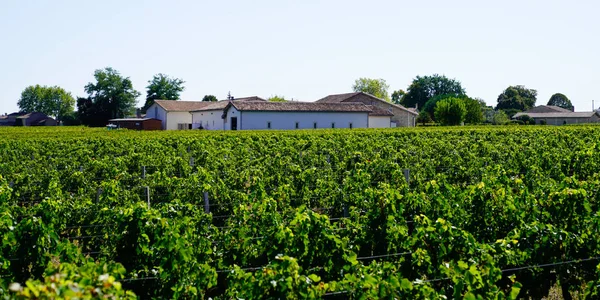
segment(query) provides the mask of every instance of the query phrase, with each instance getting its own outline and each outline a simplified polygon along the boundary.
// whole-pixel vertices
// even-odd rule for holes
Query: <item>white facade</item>
[[[147,109],[146,114],[146,118],[152,118],[161,120],[162,127],[163,131],[166,127],[166,124],[167,114],[166,110],[156,104],[153,104]]]
[[[191,129],[192,117],[190,113],[186,111],[172,111],[167,113],[166,126],[166,130],[180,130]]]
[[[146,118],[153,118],[161,120],[163,130],[173,130],[190,129],[192,122],[192,116],[189,112],[185,111],[167,111],[163,108],[156,104],[152,104],[148,109],[146,113]]]
[[[232,130],[232,125],[235,124],[238,130],[277,129],[282,130],[326,128],[369,128],[369,119],[368,112],[304,112],[282,111],[238,111],[235,107],[231,106],[227,111],[226,118],[222,120],[223,110],[213,111],[196,111],[191,113],[193,120],[193,128],[198,128],[201,121],[204,129],[219,130]],[[387,120],[387,127],[390,127],[390,117],[385,117]]]
[[[191,112],[192,118],[192,129],[198,129],[202,124],[203,129],[212,130],[224,130],[224,118],[222,120],[223,110],[211,110],[209,111],[201,111]]]
[[[371,128],[390,128],[391,126],[391,116],[369,116],[369,122],[368,127]]]
[[[227,130],[231,128],[231,117],[240,116],[242,126],[237,129],[282,129],[286,130],[293,129],[337,128],[368,128],[368,112],[278,112],[256,111],[245,111],[239,112],[232,107],[228,112],[228,121],[226,125]]]

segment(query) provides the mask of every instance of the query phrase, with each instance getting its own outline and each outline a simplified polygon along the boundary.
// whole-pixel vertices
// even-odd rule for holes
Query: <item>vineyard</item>
[[[490,127],[241,132],[144,132],[75,128],[0,128],[0,298],[41,298],[54,295],[127,298],[298,299],[313,298],[336,299],[490,299],[543,298],[557,286],[564,299],[598,297],[600,281],[600,126],[526,127]]]

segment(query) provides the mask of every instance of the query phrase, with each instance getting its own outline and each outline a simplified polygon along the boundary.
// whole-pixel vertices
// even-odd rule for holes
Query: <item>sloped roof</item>
[[[233,101],[262,101],[266,102],[267,100],[264,99],[257,96],[249,96],[251,97],[234,98]],[[229,101],[227,100],[220,100],[223,101]]]
[[[325,97],[316,101],[316,102],[321,103],[332,103],[353,102],[352,98],[358,95],[363,95],[371,98],[378,101],[385,103],[413,114],[418,114],[417,112],[410,110],[405,107],[401,105],[392,103],[380,98],[374,96],[370,94],[362,92],[352,92],[354,93],[333,94]]]
[[[193,101],[171,100],[156,100],[153,102],[167,111],[190,111],[200,109],[204,107],[209,105],[215,102],[197,101]]]
[[[366,105],[372,110],[369,114],[369,116],[394,116],[394,114],[388,110],[375,106],[370,105]]]
[[[316,102],[323,103],[340,103],[346,100],[359,94],[361,94],[357,92],[356,92],[351,93],[335,94],[329,95],[327,96],[316,101]]]
[[[520,112],[514,115],[513,119],[526,115],[535,119],[538,118],[587,118],[591,117],[595,114],[597,114],[597,112],[573,112],[569,111],[567,112],[563,112],[541,113],[536,113]]]
[[[545,105],[541,105],[531,108],[524,112],[527,113],[572,113],[572,111],[568,109],[566,109],[556,106]]]
[[[217,102],[209,102],[210,104],[199,109],[191,110],[194,111],[204,111],[219,110],[223,110],[228,105],[230,101],[228,100],[221,100]],[[251,96],[253,97],[238,98],[231,101],[235,102],[267,102],[267,100],[261,98],[256,96]]]
[[[44,118],[48,118],[49,117],[45,114],[41,112],[31,112],[27,113],[20,113],[21,115],[15,118],[20,119],[27,119],[33,116]]]
[[[160,121],[159,119],[151,118],[118,118],[114,119],[107,120],[110,122],[129,121],[138,121],[155,120]]]
[[[229,100],[221,100],[216,102],[202,101],[193,101],[171,100],[155,100],[154,102],[161,107],[167,111],[189,111],[212,110],[217,110],[225,108],[229,102]],[[235,98],[237,99],[232,100],[238,102],[253,102],[255,101],[264,102],[268,101],[256,96],[252,96],[250,97]]]
[[[238,102],[234,101],[230,103],[238,110],[243,111],[267,111],[290,112],[290,111],[297,112],[364,112],[371,113],[373,110],[367,106],[361,103],[326,103],[304,102]]]
[[[574,112],[572,111],[558,106],[554,106],[546,105],[546,107],[547,107],[558,112]]]

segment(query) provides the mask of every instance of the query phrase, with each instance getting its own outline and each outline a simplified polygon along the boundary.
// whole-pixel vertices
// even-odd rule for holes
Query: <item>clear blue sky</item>
[[[93,70],[110,66],[132,79],[135,88],[142,93],[138,103],[143,103],[147,82],[155,73],[163,73],[186,80],[186,90],[182,95],[183,100],[200,100],[205,94],[213,94],[223,100],[229,91],[236,97],[281,95],[303,101],[312,101],[329,94],[348,92],[354,80],[359,77],[382,78],[389,82],[390,90],[406,89],[416,75],[442,74],[460,80],[470,96],[483,98],[489,105],[494,105],[498,96],[507,86],[520,84],[538,90],[538,104],[545,104],[553,93],[562,92],[570,98],[578,111],[590,111],[592,98],[600,106],[599,84],[600,80],[600,1],[441,1],[318,1],[314,0],[292,1],[281,0],[261,1],[74,1],[6,1],[0,3],[0,113],[16,111],[19,95],[27,85],[59,85],[76,96],[85,96],[83,85],[93,80]]]

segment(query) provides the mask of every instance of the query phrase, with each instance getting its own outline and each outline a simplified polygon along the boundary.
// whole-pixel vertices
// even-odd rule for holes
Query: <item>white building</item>
[[[189,111],[200,109],[215,102],[191,101],[167,100],[155,100],[153,104],[146,110],[146,118],[152,118],[162,120],[162,130],[186,130],[192,128],[192,117]]]
[[[392,113],[359,103],[324,103],[248,101],[233,100],[218,102],[197,110],[191,111],[193,128],[201,128],[215,130],[289,129],[345,128],[371,128],[369,122],[375,122],[374,127],[390,127]]]

